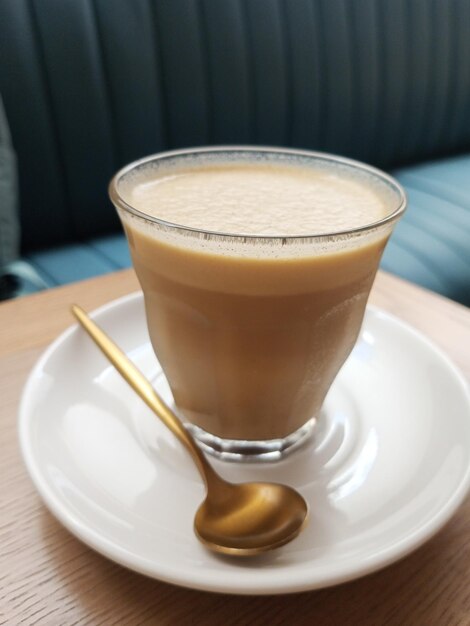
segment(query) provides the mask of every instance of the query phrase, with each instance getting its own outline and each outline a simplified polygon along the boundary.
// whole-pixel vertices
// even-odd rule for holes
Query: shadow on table
[[[82,544],[58,523],[44,507],[41,517],[41,530],[46,548],[50,548],[47,563],[56,573],[63,585],[56,593],[66,590],[72,621],[87,624],[133,624],[184,625],[188,624],[242,626],[254,624],[305,624],[363,626],[398,625],[402,626],[434,623],[461,624],[467,607],[452,606],[452,600],[455,590],[447,588],[445,573],[450,568],[462,568],[462,582],[467,561],[459,551],[457,544],[460,526],[465,522],[461,514],[432,540],[413,554],[386,569],[358,580],[328,589],[289,595],[256,597],[215,594],[183,589],[142,576],[113,563]]]

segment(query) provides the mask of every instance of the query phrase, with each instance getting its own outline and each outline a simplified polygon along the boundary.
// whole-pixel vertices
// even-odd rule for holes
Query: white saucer
[[[25,388],[20,409],[20,441],[27,468],[47,507],[70,531],[94,549],[121,564],[155,578],[196,589],[241,594],[274,594],[314,589],[346,581],[381,568],[415,549],[441,528],[464,499],[470,484],[470,396],[464,379],[447,358],[416,331],[380,310],[368,310],[359,342],[332,387],[312,442],[278,464],[242,465],[213,461],[218,471],[233,481],[257,479],[284,482],[298,488],[310,504],[310,522],[299,538],[278,551],[250,560],[231,560],[208,553],[192,533],[193,516],[203,496],[203,485],[186,452],[127,386],[81,329],[71,327],[48,348],[33,370]],[[149,345],[141,293],[108,304],[93,315],[148,376],[156,379],[160,369]]]

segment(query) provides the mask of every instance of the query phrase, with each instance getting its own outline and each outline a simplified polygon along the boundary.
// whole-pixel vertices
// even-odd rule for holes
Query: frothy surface
[[[127,202],[137,209],[151,216],[173,223],[198,229],[235,234],[258,235],[304,235],[334,232],[367,225],[384,218],[389,212],[388,202],[374,185],[330,168],[252,163],[231,163],[227,164],[213,164],[175,170],[170,173],[150,168],[125,185],[121,192]]]

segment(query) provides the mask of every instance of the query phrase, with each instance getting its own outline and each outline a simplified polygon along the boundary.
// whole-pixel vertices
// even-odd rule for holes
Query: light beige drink
[[[392,212],[391,205],[398,202],[386,184],[322,163],[267,161],[185,162],[167,167],[142,167],[119,186],[119,194],[128,205],[150,217],[149,221],[121,210],[134,265],[143,290],[151,342],[170,384],[178,408],[185,418],[213,435],[228,439],[262,440],[286,437],[319,413],[327,391],[357,339],[368,296],[391,226],[384,226],[349,237],[302,239],[308,236],[360,228],[383,220]],[[160,224],[155,227],[151,218],[196,229],[183,231]],[[208,235],[200,231],[214,231],[239,236]]]

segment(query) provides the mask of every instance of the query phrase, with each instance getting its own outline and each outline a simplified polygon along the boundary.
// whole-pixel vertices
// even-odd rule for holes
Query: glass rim
[[[157,225],[171,231],[179,232],[183,231],[189,235],[199,234],[212,239],[220,239],[240,240],[244,242],[250,240],[275,242],[316,240],[322,241],[361,234],[376,230],[388,224],[395,222],[405,211],[407,200],[405,190],[395,178],[375,167],[350,158],[324,152],[279,147],[244,145],[221,145],[179,149],[156,153],[131,162],[117,171],[110,181],[108,188],[109,197],[115,206],[143,220]],[[379,220],[357,227],[328,232],[297,235],[279,235],[248,234],[209,230],[188,226],[165,220],[146,213],[130,205],[120,194],[118,190],[118,183],[130,172],[149,163],[175,157],[215,153],[238,153],[246,153],[283,154],[313,159],[347,166],[353,169],[357,169],[379,180],[397,193],[397,207],[387,215]]]

